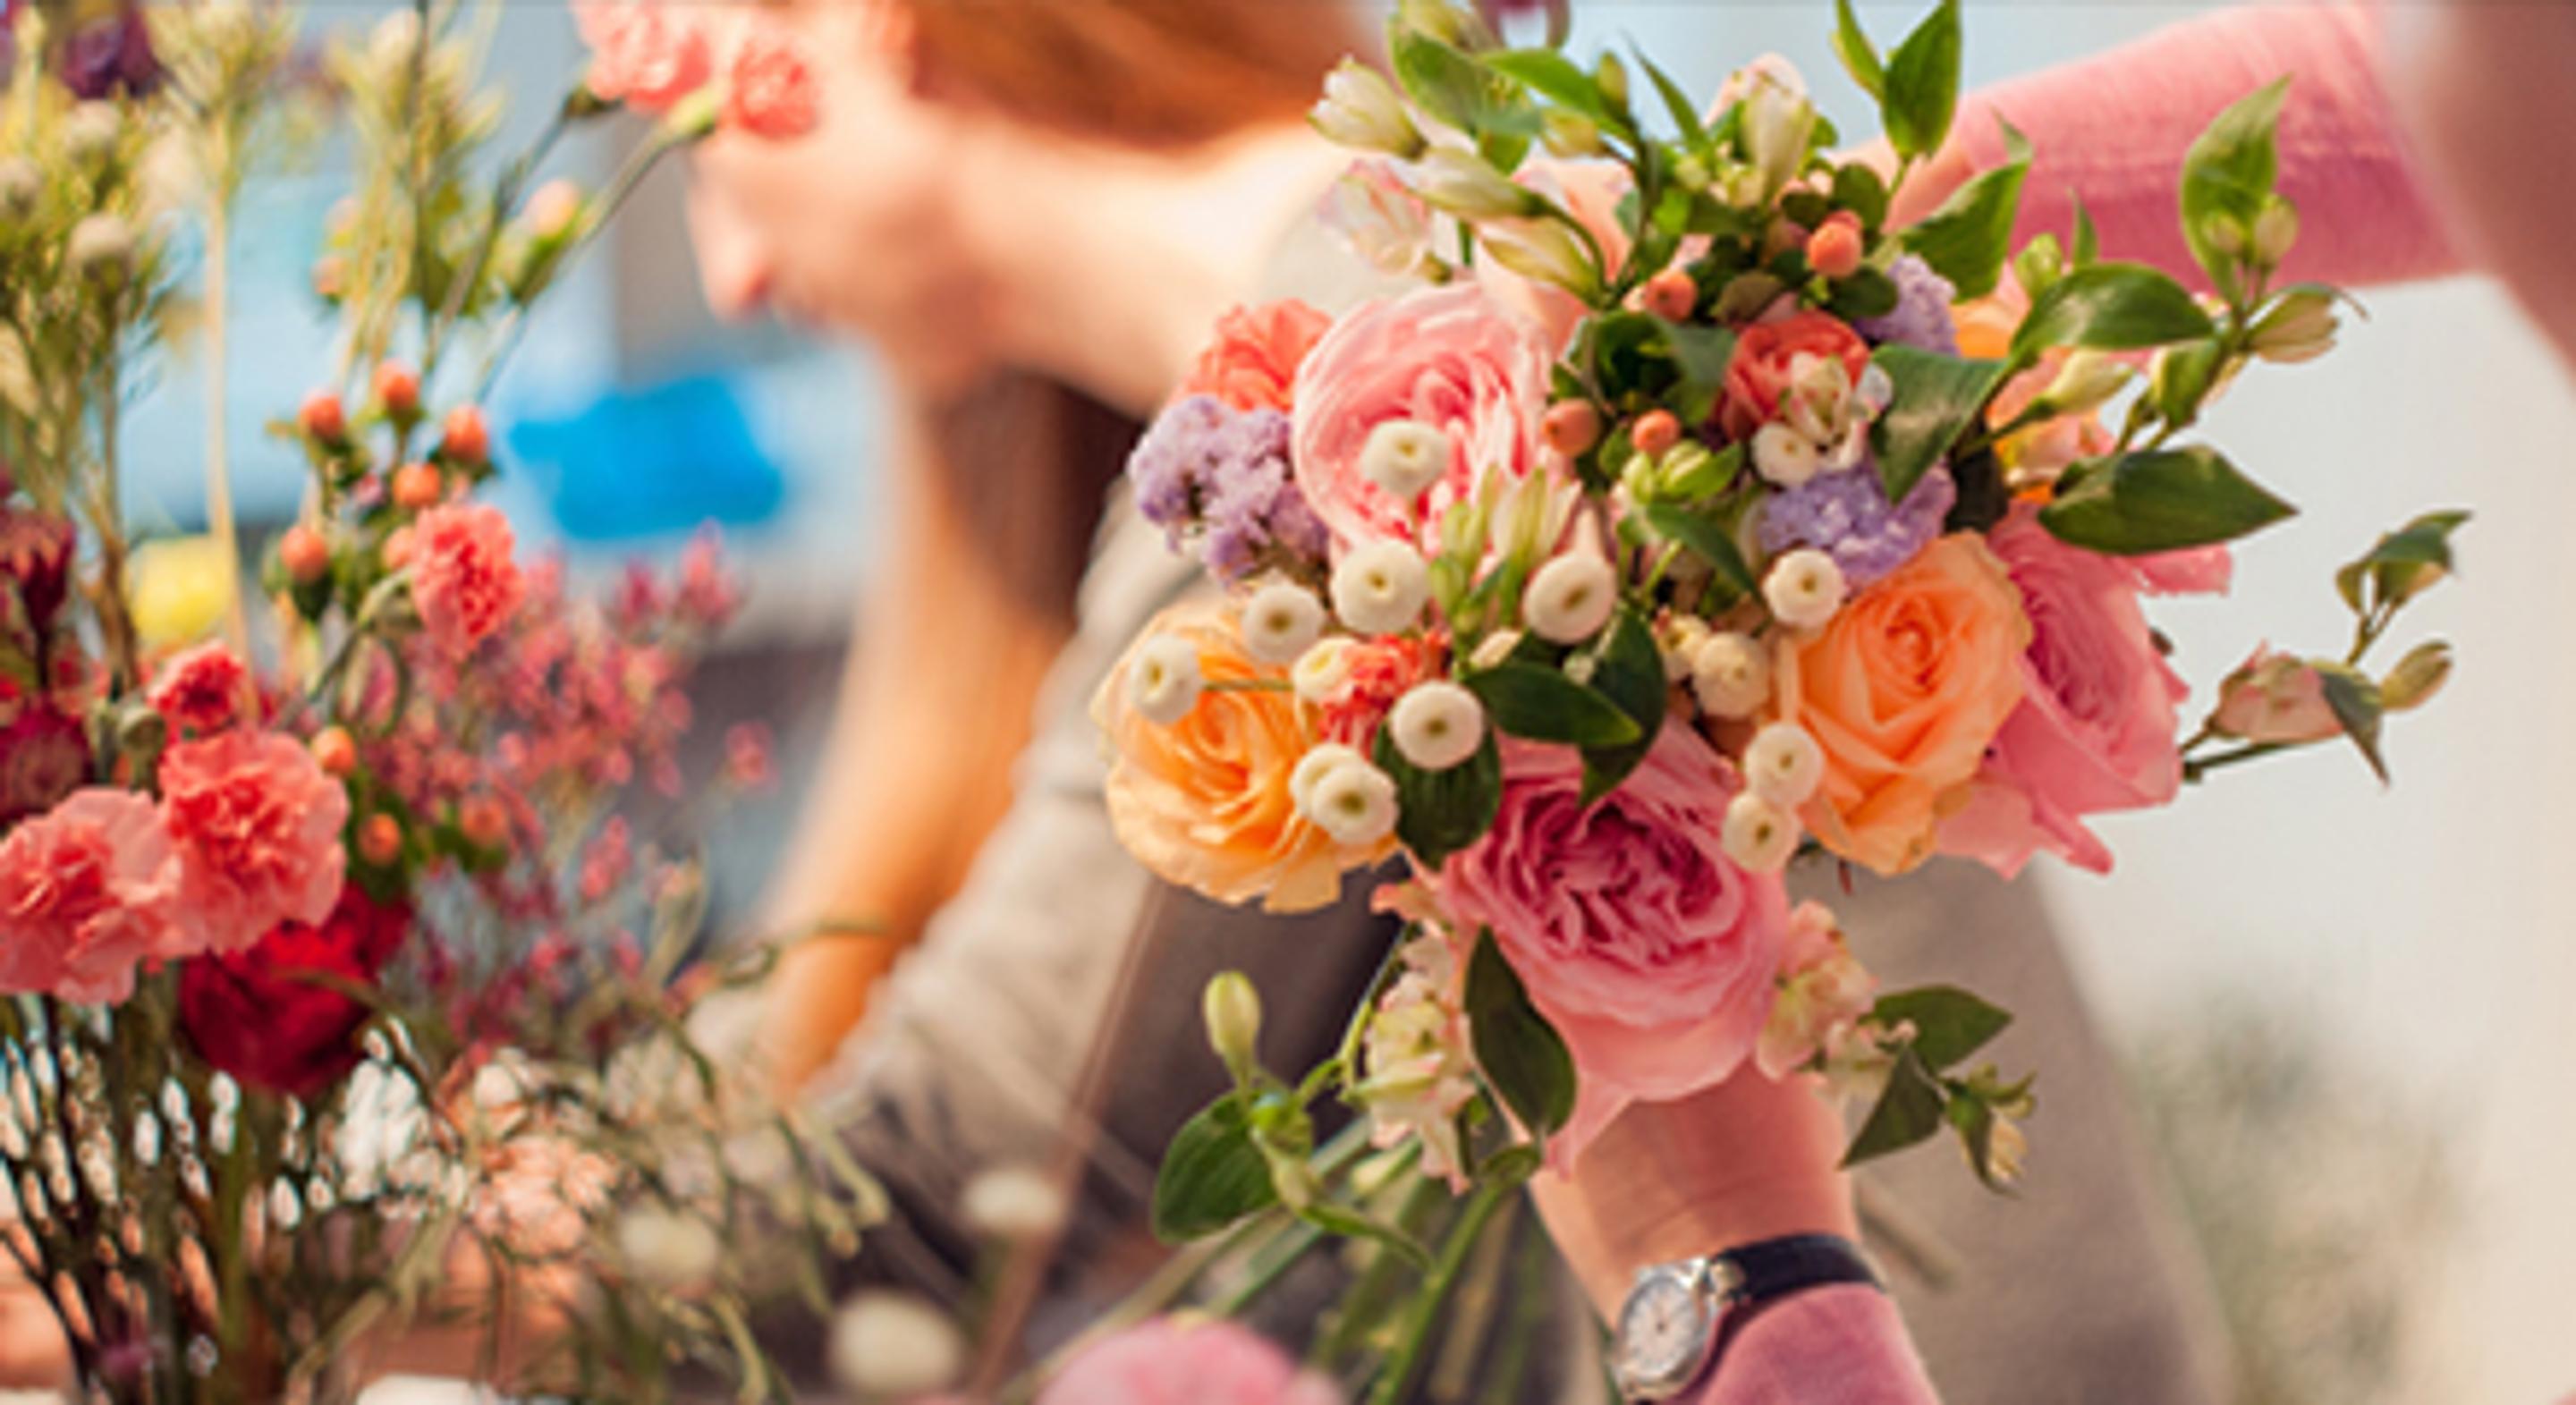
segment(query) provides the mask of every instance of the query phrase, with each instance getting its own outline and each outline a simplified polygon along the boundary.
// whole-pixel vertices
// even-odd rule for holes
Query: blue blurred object
[[[506,431],[515,469],[540,491],[566,537],[591,542],[630,540],[692,529],[710,520],[729,526],[748,526],[772,519],[786,495],[780,468],[757,444],[733,387],[721,376],[699,375],[605,394],[568,419],[521,418]]]

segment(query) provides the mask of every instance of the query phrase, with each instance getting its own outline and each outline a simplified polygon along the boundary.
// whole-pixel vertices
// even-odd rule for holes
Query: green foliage
[[[1880,347],[1871,359],[1888,374],[1894,398],[1870,430],[1881,479],[1890,502],[1901,502],[1932,464],[1950,452],[1962,435],[1982,422],[1984,410],[2013,368],[2007,362],[1958,359],[1895,344]]]
[[[1954,285],[1960,298],[1982,297],[1995,289],[2008,254],[2022,187],[2030,165],[2031,148],[2019,132],[2004,123],[2007,161],[1960,186],[1934,213],[1902,233],[1899,242]]]
[[[1664,721],[1668,687],[1663,668],[1661,653],[1643,616],[1634,607],[1623,604],[1600,636],[1568,659],[1567,670],[1616,703],[1639,727],[1638,739],[1624,744],[1584,748],[1582,797],[1587,804],[1614,790],[1648,754]]]
[[[1557,670],[1528,663],[1508,661],[1496,667],[1461,674],[1460,681],[1483,701],[1493,726],[1505,734],[1535,741],[1583,746],[1619,746],[1635,741],[1641,729],[1626,713],[1595,689],[1576,683]]]
[[[1644,516],[1659,536],[1680,544],[1715,570],[1717,579],[1738,597],[1749,597],[1758,593],[1758,583],[1726,522],[1713,512],[1691,509],[1675,503],[1651,503],[1644,508]]]
[[[1889,1030],[1908,1022],[1915,1028],[1914,1053],[1930,1071],[1944,1072],[1969,1057],[2010,1026],[2011,1014],[1956,986],[1936,985],[1887,994],[1876,1003],[1868,1017],[1871,1022]]]
[[[2291,79],[2285,76],[2224,109],[2187,150],[2179,184],[2182,228],[2193,253],[2215,285],[2233,301],[2241,295],[2240,256],[2278,177],[2275,132]]]
[[[1963,42],[1958,0],[1942,0],[1886,60],[1881,107],[1887,136],[1900,158],[1921,158],[1938,150],[1949,132],[1956,107],[1961,78]],[[1837,50],[1841,49],[1841,28],[1837,29]]]
[[[1425,771],[1409,763],[1394,744],[1392,727],[1379,727],[1372,760],[1396,782],[1399,808],[1396,836],[1425,871],[1436,871],[1449,855],[1476,842],[1490,828],[1499,809],[1502,790],[1502,766],[1494,734],[1490,729],[1480,750],[1466,762],[1440,771]]]
[[[2420,515],[2395,531],[2382,536],[2369,552],[2338,570],[2335,580],[2339,594],[2355,613],[2371,614],[2401,606],[2456,569],[2449,539],[2472,515],[2464,510],[2440,510]]]
[[[1856,84],[1874,99],[1884,101],[1886,89],[1886,77],[1884,61],[1860,24],[1850,0],[1835,0],[1836,27],[1830,41],[1834,52]]]
[[[1492,1088],[1523,1126],[1542,1138],[1561,1129],[1572,1116],[1576,1092],[1576,1069],[1562,1038],[1530,1002],[1521,982],[1489,932],[1481,932],[1469,963],[1465,1008],[1478,1062]]]
[[[2187,291],[2167,274],[2143,265],[2120,262],[2094,263],[2069,273],[2036,295],[2012,342],[2015,359],[2028,362],[2048,347],[2066,346],[2118,351],[2143,349],[2215,335],[2216,327]]]
[[[1166,1150],[1157,1177],[1150,1216],[1153,1233],[1165,1243],[1179,1244],[1214,1232],[1279,1202],[1268,1163],[1254,1139],[1241,1092],[1230,1090],[1185,1123]]]
[[[2040,512],[2040,521],[2052,533],[2071,544],[2114,555],[2140,555],[2230,541],[2293,515],[2296,509],[2247,478],[2214,449],[2192,448],[2132,452],[2062,480],[2057,497]]]

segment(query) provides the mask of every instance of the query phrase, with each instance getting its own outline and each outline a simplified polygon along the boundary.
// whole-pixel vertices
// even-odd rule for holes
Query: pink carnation
[[[722,119],[727,127],[766,139],[781,140],[811,133],[819,121],[819,87],[797,41],[775,26],[757,23],[743,39],[732,60]]]
[[[1357,641],[1349,645],[1347,673],[1343,683],[1320,702],[1317,730],[1324,739],[1349,745],[1367,754],[1373,745],[1378,726],[1400,697],[1438,669],[1434,647],[1417,636],[1381,636]]]
[[[1582,803],[1580,757],[1573,749],[1506,740],[1504,800],[1492,830],[1475,845],[1450,857],[1431,882],[1441,906],[1467,932],[1488,926],[1537,1007],[1565,1039],[1576,1063],[1579,1091],[1573,1122],[1549,1149],[1563,1167],[1631,1101],[1675,1099],[1724,1080],[1749,1056],[1770,1011],[1789,907],[1780,878],[1743,871],[1724,853],[1720,840],[1724,811],[1741,784],[1731,766],[1687,727],[1667,725],[1636,772],[1595,806]]]
[[[1987,543],[2018,589],[2033,633],[2022,662],[2024,697],[1992,741],[1965,808],[1943,822],[1938,839],[1942,851],[1976,859],[2010,878],[2039,850],[2049,850],[2084,869],[2107,873],[2113,857],[2081,816],[2169,804],[2180,786],[2180,761],[2176,743],[2177,707],[2189,690],[2163,659],[2139,603],[2140,576],[2131,563],[2062,543],[2038,523],[2035,510],[2025,503],[1988,535]]]
[[[593,53],[586,84],[603,101],[621,102],[645,112],[661,112],[704,85],[712,74],[711,41],[696,15],[679,13],[656,0],[577,0],[573,13],[582,37]]]
[[[514,539],[506,517],[496,508],[482,504],[459,504],[435,508],[422,514],[413,527],[412,565],[414,598],[424,626],[435,641],[453,656],[463,656],[508,621],[525,595],[526,583],[512,556]]]
[[[242,950],[283,921],[321,926],[338,900],[346,862],[340,839],[350,808],[343,785],[323,771],[306,746],[277,733],[233,731],[171,746],[160,763],[163,819],[178,850],[187,920],[200,926],[201,946],[221,952]]]
[[[169,658],[159,669],[148,694],[148,702],[179,734],[191,730],[205,736],[221,730],[235,721],[248,681],[248,671],[241,661],[221,642],[208,642]]]
[[[1288,412],[1293,406],[1293,388],[1300,365],[1331,326],[1330,317],[1302,301],[1288,299],[1256,307],[1237,307],[1219,317],[1216,339],[1203,350],[1176,395],[1211,395],[1237,410],[1270,409]]]
[[[1281,1348],[1234,1322],[1214,1321],[1192,1325],[1159,1318],[1111,1337],[1077,1356],[1039,1397],[1038,1405],[1342,1405],[1342,1394],[1328,1378],[1300,1371]]]
[[[1538,328],[1504,309],[1472,285],[1428,289],[1364,307],[1338,322],[1305,358],[1294,385],[1293,455],[1296,483],[1341,548],[1388,536],[1430,544],[1441,511],[1470,494],[1485,471],[1525,477],[1539,462],[1536,416],[1547,401],[1549,353]],[[1448,474],[1412,506],[1371,482],[1361,470],[1362,450],[1378,424],[1409,419],[1438,427],[1450,435],[1452,459]]]
[[[79,791],[49,812],[24,823],[0,843],[0,991],[49,994],[78,1003],[120,1002],[132,993],[136,963],[147,957],[173,958],[192,951],[174,921],[179,883],[175,854],[154,805],[141,794],[104,787]]]

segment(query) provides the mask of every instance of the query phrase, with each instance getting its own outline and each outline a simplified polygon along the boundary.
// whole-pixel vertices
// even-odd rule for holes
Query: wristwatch
[[[1670,1400],[1700,1380],[1715,1358],[1727,1317],[1811,1287],[1843,1283],[1879,1286],[1879,1278],[1862,1250],[1847,1239],[1829,1234],[1801,1234],[1772,1239],[1707,1256],[1648,1267],[1639,1272],[1617,1319],[1610,1365],[1617,1387],[1633,1402]]]

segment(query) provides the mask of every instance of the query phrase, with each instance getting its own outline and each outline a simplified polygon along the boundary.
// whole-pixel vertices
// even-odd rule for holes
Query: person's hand
[[[76,1374],[69,1343],[47,1297],[24,1275],[13,1258],[0,1253],[0,1390],[71,1390]]]
[[[1773,1083],[1748,1063],[1726,1082],[1680,1101],[1632,1104],[1582,1154],[1566,1177],[1542,1173],[1531,1186],[1548,1230],[1603,1316],[1615,1315],[1639,1269],[1789,1234],[1826,1233],[1857,1236],[1850,1180],[1838,1168],[1844,1140],[1841,1118],[1804,1075]]]

